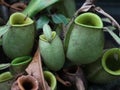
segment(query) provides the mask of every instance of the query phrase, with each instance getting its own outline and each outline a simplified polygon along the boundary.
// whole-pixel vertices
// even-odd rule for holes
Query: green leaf
[[[65,26],[68,22],[68,21],[66,17],[64,15],[60,14],[54,14],[53,16],[52,14],[52,19],[54,23],[58,24],[63,23]]]
[[[32,18],[33,18],[33,17],[44,9],[45,9],[50,6],[53,5],[53,4],[58,2],[60,0],[30,0],[29,4],[27,6],[23,11],[22,13],[26,15],[29,15],[27,16]]]
[[[108,29],[110,28],[105,27],[104,28],[113,38],[120,46],[120,37],[116,35],[113,31],[113,30]]]
[[[103,23],[104,22],[111,23],[110,19],[106,18],[102,18]]]
[[[0,29],[0,37],[8,31],[10,27],[10,25],[4,25],[6,26],[1,26]]]
[[[9,67],[10,67],[10,63],[6,63],[8,64],[0,64],[0,70],[3,70]]]
[[[37,27],[36,25],[37,29],[37,30],[42,29],[44,24],[48,24],[50,20],[49,19],[47,16],[43,16],[39,18],[36,23]]]
[[[43,27],[43,32],[47,40],[50,41],[52,38],[52,31],[49,25],[47,24],[46,23]]]
[[[112,30],[116,30],[117,29],[113,26],[107,26],[108,29]]]

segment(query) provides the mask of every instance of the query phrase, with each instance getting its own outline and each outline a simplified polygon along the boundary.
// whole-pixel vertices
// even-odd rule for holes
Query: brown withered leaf
[[[40,90],[49,90],[48,87],[49,87],[46,83],[44,78],[42,66],[42,63],[40,55],[39,48],[38,48],[35,53],[32,61],[26,69],[26,72],[30,75],[34,76],[38,81],[40,86]]]

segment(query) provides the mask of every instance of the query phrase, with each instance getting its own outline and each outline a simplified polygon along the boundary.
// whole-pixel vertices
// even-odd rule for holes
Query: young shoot
[[[52,31],[49,25],[47,24],[46,23],[43,27],[43,33],[47,41],[51,41],[52,39]]]

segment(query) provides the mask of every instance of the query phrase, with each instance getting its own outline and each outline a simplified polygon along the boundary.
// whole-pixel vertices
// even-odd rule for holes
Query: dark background
[[[118,22],[119,24],[120,22],[120,0],[96,0],[95,5],[98,6],[99,6],[105,11],[115,18]],[[81,7],[81,5],[86,1],[84,0],[75,0],[76,2],[77,9]]]

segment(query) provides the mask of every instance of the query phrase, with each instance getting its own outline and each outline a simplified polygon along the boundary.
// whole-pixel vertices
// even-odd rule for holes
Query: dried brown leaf
[[[38,47],[37,51],[36,51],[32,61],[26,69],[26,72],[30,75],[34,76],[38,81],[40,85],[40,90],[49,90],[47,89],[46,89],[45,80],[43,75],[42,64],[40,54],[39,49]]]

